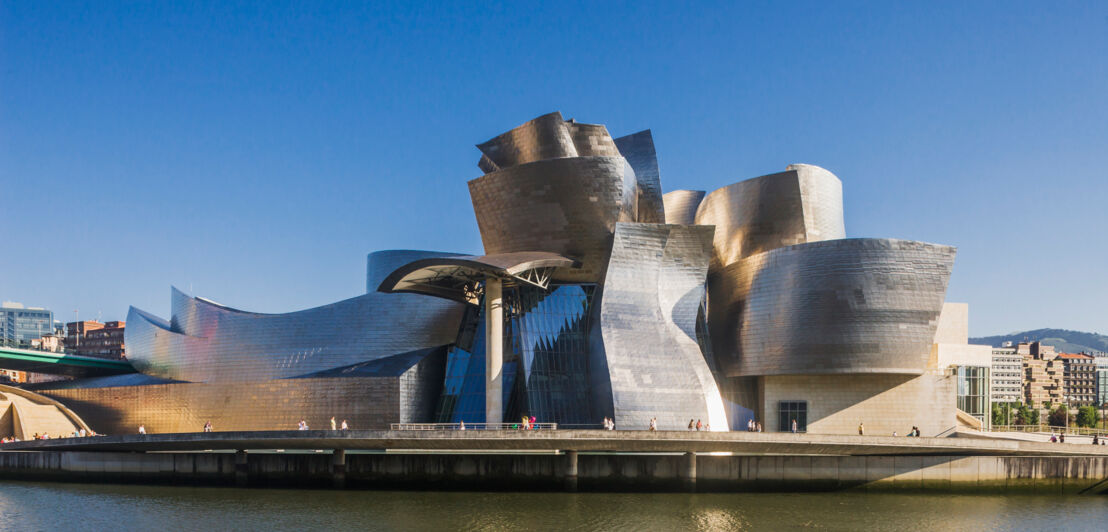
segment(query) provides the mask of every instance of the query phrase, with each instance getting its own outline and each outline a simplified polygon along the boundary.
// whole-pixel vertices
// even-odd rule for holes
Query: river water
[[[815,494],[685,494],[531,493],[342,491],[72,484],[0,481],[0,530],[266,530],[631,530],[953,530],[963,531],[1019,530],[1108,531],[1108,496],[1020,496],[833,493]]]

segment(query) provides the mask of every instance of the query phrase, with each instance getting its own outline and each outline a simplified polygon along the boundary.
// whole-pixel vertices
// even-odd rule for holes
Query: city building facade
[[[52,311],[37,307],[26,307],[20,303],[6,301],[0,304],[0,343],[20,347],[29,347],[31,342],[55,331]]]
[[[125,357],[125,321],[107,321],[103,327],[86,332],[78,354],[100,358],[121,359]]]
[[[992,356],[991,371],[991,402],[998,404],[1023,402],[1023,358],[1014,347],[1000,347],[991,349]]]
[[[478,145],[482,176],[467,183],[484,255],[392,249],[369,254],[365,294],[325,306],[286,314],[254,314],[172,289],[172,316],[166,320],[132,307],[125,332],[127,359],[139,373],[43,385],[38,391],[70,406],[100,431],[130,430],[141,422],[152,432],[195,430],[208,419],[223,430],[291,428],[301,418],[316,427],[334,415],[357,428],[383,428],[405,422],[500,423],[530,417],[567,426],[590,427],[609,417],[621,429],[643,429],[655,417],[661,430],[685,429],[691,421],[716,431],[739,429],[754,419],[770,429],[851,434],[861,422],[875,434],[906,433],[915,426],[934,436],[958,424],[960,406],[977,416],[988,406],[990,352],[966,345],[966,307],[954,306],[948,319],[941,316],[956,249],[945,245],[885,238],[846,238],[840,179],[821,167],[800,164],[712,191],[676,191],[663,195],[653,138],[649,130],[613,139],[604,125],[579,123],[551,112]]]
[[[1084,354],[1072,354],[1064,353],[1057,356],[1057,360],[1061,360],[1063,367],[1064,389],[1065,402],[1072,407],[1078,407],[1098,404],[1097,373],[1094,356]]]
[[[1064,402],[1064,369],[1061,361],[1057,359],[1057,354],[1053,346],[1035,342],[1018,344],[1016,348],[1017,352],[1023,359],[1024,378],[1023,386],[1024,390],[1024,402],[1029,408],[1044,409],[1049,409]]]
[[[1094,356],[1094,363],[1096,374],[1097,406],[1103,408],[1108,407],[1108,354],[1098,354]]]

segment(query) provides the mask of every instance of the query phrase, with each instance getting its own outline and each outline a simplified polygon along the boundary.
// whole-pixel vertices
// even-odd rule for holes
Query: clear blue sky
[[[365,254],[378,249],[408,248],[480,253],[481,245],[465,182],[480,175],[474,145],[547,111],[605,125],[616,135],[652,128],[659,153],[664,189],[713,189],[802,162],[825,166],[843,179],[848,236],[898,237],[950,244],[960,248],[947,300],[971,303],[971,333],[978,336],[1046,326],[1108,333],[1108,2],[734,2],[688,5],[677,2],[526,2],[336,6],[332,2],[252,3],[56,3],[16,1],[0,3],[0,298],[53,309],[58,318],[124,319],[130,304],[168,317],[170,284],[239,308],[282,313],[363,293]]]

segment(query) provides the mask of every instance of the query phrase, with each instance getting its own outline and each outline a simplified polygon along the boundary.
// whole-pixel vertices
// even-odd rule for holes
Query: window
[[[792,420],[796,421],[798,432],[806,432],[807,414],[807,401],[781,401],[778,408],[779,416],[779,431],[784,432],[791,432],[792,428]]]

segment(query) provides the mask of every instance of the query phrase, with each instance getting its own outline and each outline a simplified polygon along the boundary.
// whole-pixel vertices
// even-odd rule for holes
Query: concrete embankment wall
[[[1108,457],[868,456],[695,456],[695,468],[691,468],[688,455],[580,454],[577,459],[577,489],[584,491],[673,491],[693,489],[700,491],[821,491],[852,489],[890,491],[1068,493],[1096,494],[1108,490]],[[569,456],[558,454],[503,455],[484,454],[347,454],[339,467],[331,453],[248,453],[245,464],[237,463],[233,453],[0,452],[0,478],[93,482],[319,487],[339,486],[374,489],[491,490],[561,490],[567,487]]]

